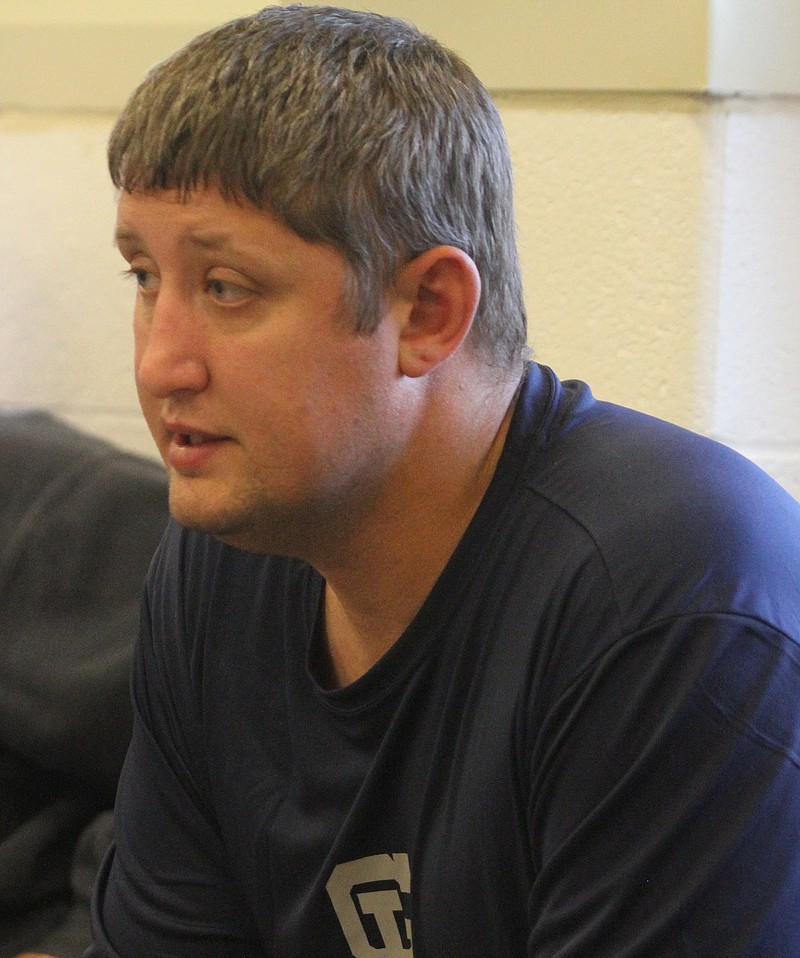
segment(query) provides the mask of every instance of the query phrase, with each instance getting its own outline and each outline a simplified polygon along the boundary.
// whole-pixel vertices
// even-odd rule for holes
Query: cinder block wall
[[[518,219],[532,341],[538,359],[553,366],[561,376],[586,378],[598,396],[623,403],[716,436],[762,464],[796,496],[800,496],[800,274],[800,102],[790,97],[747,100],[678,95],[526,94],[498,96],[515,163]],[[0,120],[0,407],[41,406],[132,449],[152,453],[152,446],[139,417],[131,377],[130,310],[134,290],[119,277],[123,265],[111,245],[115,201],[104,168],[104,149],[113,116],[5,111]]]
[[[778,98],[765,100],[737,100],[725,105],[726,127],[724,170],[725,202],[720,234],[720,293],[716,311],[716,381],[711,432],[761,464],[800,499],[800,265],[800,98]]]

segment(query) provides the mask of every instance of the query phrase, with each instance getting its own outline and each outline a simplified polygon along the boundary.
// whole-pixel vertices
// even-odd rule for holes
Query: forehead
[[[305,268],[311,263],[346,269],[346,261],[339,251],[329,244],[305,240],[269,210],[257,207],[248,201],[226,198],[213,186],[185,193],[175,190],[121,192],[118,200],[115,239],[123,254],[141,251],[153,254],[160,252],[234,252],[253,258],[267,257],[270,262]]]
[[[118,200],[116,238],[120,241],[149,233],[184,236],[211,244],[227,236],[263,238],[272,234],[288,234],[302,240],[269,211],[260,209],[249,203],[226,198],[215,188],[204,188],[185,193],[173,190],[121,192]]]

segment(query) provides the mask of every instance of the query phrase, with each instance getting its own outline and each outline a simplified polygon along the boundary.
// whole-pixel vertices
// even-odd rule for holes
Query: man
[[[109,167],[120,191],[117,241],[136,283],[136,377],[143,410],[169,470],[172,523],[151,566],[133,675],[134,732],[116,801],[117,845],[104,864],[95,894],[93,956],[476,956],[642,956],[786,956],[800,951],[800,507],[755,467],[718,444],[594,398],[587,387],[527,362],[507,149],[490,96],[459,59],[399,21],[332,8],[272,7],[201,36],[152,72],[132,97],[112,134]]]

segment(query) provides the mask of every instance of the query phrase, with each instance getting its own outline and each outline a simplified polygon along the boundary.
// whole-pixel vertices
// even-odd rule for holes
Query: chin
[[[224,508],[219,504],[214,504],[214,497],[209,495],[187,494],[186,490],[181,488],[182,484],[173,482],[170,487],[169,506],[172,517],[181,525],[187,528],[221,538],[233,533],[243,522],[242,517],[235,514],[234,510]]]
[[[259,554],[274,554],[298,556],[304,551],[297,543],[304,538],[299,532],[297,517],[292,509],[260,506],[256,508],[237,503],[214,502],[211,495],[188,495],[177,487],[170,487],[170,511],[173,517],[181,526],[210,536],[230,546],[246,551]]]

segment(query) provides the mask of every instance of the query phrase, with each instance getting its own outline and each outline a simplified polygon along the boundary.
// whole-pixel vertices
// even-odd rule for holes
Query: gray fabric
[[[43,412],[0,415],[0,957],[40,946],[62,930],[77,940],[56,953],[66,958],[80,954],[87,937],[86,918],[71,911],[84,893],[85,873],[79,879],[78,838],[86,831],[85,843],[105,834],[102,813],[111,807],[131,725],[128,680],[131,647],[137,632],[139,602],[144,576],[167,519],[166,478],[160,465],[80,432]]]

